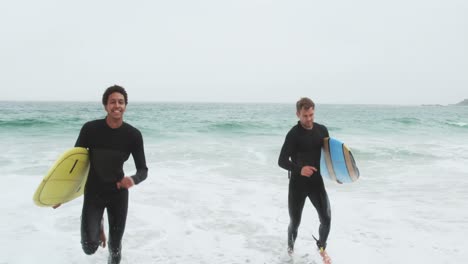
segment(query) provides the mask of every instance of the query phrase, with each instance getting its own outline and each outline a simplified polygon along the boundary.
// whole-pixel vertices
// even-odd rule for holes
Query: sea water
[[[309,201],[305,206],[294,256],[289,258],[286,251],[286,232],[289,221],[287,205],[288,174],[276,164],[286,134],[297,122],[294,104],[158,103],[130,103],[125,114],[125,121],[140,129],[143,135],[149,174],[147,180],[131,189],[126,231],[123,240],[123,263],[320,263],[312,235],[318,235],[318,216]],[[468,256],[468,108],[453,106],[328,105],[316,106],[315,121],[328,127],[330,135],[346,143],[353,153],[362,176],[356,183],[339,185],[330,181],[325,181],[332,209],[332,222],[327,251],[335,263],[467,263]],[[106,117],[103,106],[96,102],[0,102],[0,165],[2,188],[0,195],[0,263],[106,263],[107,250],[100,249],[92,257],[82,253],[80,241],[80,220],[82,197],[63,205],[56,210],[34,206],[32,195],[44,175],[61,153],[74,145],[81,126],[87,121]],[[126,175],[136,172],[131,157],[125,166]]]

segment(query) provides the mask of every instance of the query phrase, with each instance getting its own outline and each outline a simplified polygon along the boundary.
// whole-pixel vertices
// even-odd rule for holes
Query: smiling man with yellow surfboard
[[[128,102],[127,93],[123,87],[115,85],[108,88],[103,94],[102,102],[107,113],[106,118],[87,122],[83,126],[71,155],[63,155],[52,168],[39,187],[33,200],[40,206],[57,206],[82,194],[84,188],[84,196],[81,220],[81,241],[84,252],[89,255],[94,254],[104,238],[103,236],[102,223],[104,210],[106,209],[109,223],[109,264],[120,264],[122,247],[121,243],[125,229],[128,207],[128,189],[146,179],[148,171],[145,158],[142,135],[138,129],[123,121],[123,116]],[[137,172],[131,176],[125,176],[123,166],[131,154],[133,158]],[[60,193],[64,186],[71,190],[64,194]],[[77,179],[72,185],[68,178],[74,177]]]

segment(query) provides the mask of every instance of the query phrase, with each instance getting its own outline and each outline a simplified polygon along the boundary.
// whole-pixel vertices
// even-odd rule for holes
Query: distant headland
[[[468,99],[464,99],[464,100],[458,103],[454,104],[443,105],[439,104],[422,104],[422,106],[440,107],[447,106],[468,106]]]
[[[468,99],[464,99],[464,100],[454,105],[461,106],[468,106]]]

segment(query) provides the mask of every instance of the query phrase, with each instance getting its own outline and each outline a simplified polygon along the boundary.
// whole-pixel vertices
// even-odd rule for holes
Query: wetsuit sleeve
[[[84,124],[80,131],[79,135],[75,144],[75,147],[83,147],[87,148],[88,145],[86,141],[86,137],[87,133],[86,132],[87,128],[87,124],[88,123]]]
[[[323,129],[325,137],[329,137],[329,133],[327,127],[325,126],[323,126]]]
[[[138,184],[143,181],[147,178],[148,170],[146,163],[145,155],[144,150],[143,139],[141,133],[137,133],[136,141],[136,145],[133,151],[132,152],[133,159],[137,170],[135,175],[131,176],[135,184]]]
[[[291,157],[294,151],[294,134],[292,130],[287,134],[287,135],[284,143],[281,150],[278,161],[278,165],[282,168],[292,172],[295,174],[299,174],[301,170],[301,167],[291,161],[290,157]]]

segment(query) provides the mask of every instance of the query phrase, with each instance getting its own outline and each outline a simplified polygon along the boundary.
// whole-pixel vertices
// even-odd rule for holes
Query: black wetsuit
[[[109,225],[109,246],[110,256],[115,258],[114,263],[118,263],[120,259],[121,243],[126,223],[128,203],[128,190],[124,188],[118,189],[116,183],[124,177],[123,164],[132,154],[137,171],[135,175],[131,176],[136,185],[146,179],[148,170],[145,159],[142,136],[139,130],[124,122],[119,128],[113,129],[108,126],[105,119],[87,122],[82,128],[75,146],[88,148],[90,157],[90,169],[85,189],[81,223],[81,241],[83,249],[86,254],[93,254],[97,249],[100,243],[100,225],[104,210],[107,209]]]
[[[304,129],[299,121],[288,133],[282,147],[278,162],[279,166],[289,171],[290,175],[288,200],[288,204],[290,219],[290,223],[288,229],[288,246],[293,249],[299,226],[306,197],[308,197],[317,211],[320,221],[318,246],[325,248],[328,235],[330,230],[331,216],[330,206],[328,198],[320,171],[320,164],[321,148],[323,144],[323,138],[330,136],[326,127],[314,122],[311,130]],[[308,165],[319,169],[310,177],[301,176],[302,167]]]

